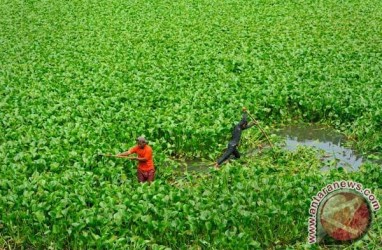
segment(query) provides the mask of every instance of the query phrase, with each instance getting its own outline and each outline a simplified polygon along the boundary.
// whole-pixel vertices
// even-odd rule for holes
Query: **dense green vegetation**
[[[232,126],[240,117],[241,106],[246,106],[267,130],[290,122],[315,122],[330,125],[354,139],[355,145],[361,152],[370,152],[377,158],[382,149],[382,3],[376,0],[354,1],[232,1],[142,1],[98,0],[42,1],[0,0],[0,248],[134,248],[141,249],[188,248],[203,249],[310,248],[306,242],[308,211],[311,197],[325,185],[339,179],[353,179],[372,189],[382,202],[382,179],[380,165],[368,164],[355,173],[333,170],[329,173],[319,173],[320,163],[310,149],[302,149],[295,153],[284,152],[277,148],[224,166],[223,170],[176,179],[172,170],[179,164],[172,157],[195,157],[214,160],[224,148]],[[137,135],[145,134],[154,148],[158,179],[152,186],[136,184],[135,164],[118,159],[95,160],[94,156],[100,152],[118,153],[129,148]],[[367,245],[376,249],[382,245],[382,221],[376,216],[370,234],[350,247],[355,248]],[[258,147],[262,135],[255,129],[244,134],[243,148]]]

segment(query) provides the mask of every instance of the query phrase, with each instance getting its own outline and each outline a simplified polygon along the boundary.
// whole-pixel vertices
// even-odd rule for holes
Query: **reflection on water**
[[[344,147],[345,137],[341,134],[330,129],[317,126],[295,125],[286,127],[276,132],[279,135],[286,138],[284,147],[288,150],[293,151],[299,146],[305,146],[312,147],[324,151],[324,159],[327,163],[335,161],[337,167],[342,167],[348,169],[349,171],[356,170],[360,167],[363,162],[363,158],[357,154],[351,149]],[[328,169],[330,167],[326,166],[322,170]]]

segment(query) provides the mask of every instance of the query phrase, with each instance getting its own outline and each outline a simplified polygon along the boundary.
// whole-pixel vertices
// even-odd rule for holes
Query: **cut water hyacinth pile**
[[[201,158],[213,162],[224,149],[233,124],[240,118],[240,109],[245,105],[268,134],[272,128],[293,122],[311,122],[329,125],[352,138],[358,151],[369,151],[377,158],[382,149],[382,108],[381,2],[376,0],[356,1],[240,1],[123,1],[119,0],[51,1],[6,1],[0,1],[0,160],[0,248],[63,249],[109,248],[148,249],[306,249],[308,211],[311,197],[324,185],[340,179],[354,179],[371,189],[381,201],[381,167],[372,163],[361,166],[359,172],[347,173],[343,170],[320,173],[321,163],[310,148],[288,153],[276,147],[225,165],[220,171],[209,170],[204,174],[190,174],[178,181],[174,173],[177,163],[170,158]],[[136,183],[135,164],[121,159],[104,159],[97,161],[94,156],[102,152],[118,153],[132,146],[136,137],[145,134],[154,150],[158,179],[150,186]],[[382,223],[377,215],[368,235],[349,248],[367,246],[377,249],[382,245]],[[267,140],[254,128],[243,133],[241,152],[256,147]]]

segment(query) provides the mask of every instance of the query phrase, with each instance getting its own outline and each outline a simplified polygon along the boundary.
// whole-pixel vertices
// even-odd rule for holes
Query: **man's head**
[[[147,144],[147,140],[144,138],[146,137],[140,136],[136,139],[138,146],[141,148],[145,148],[143,147]]]

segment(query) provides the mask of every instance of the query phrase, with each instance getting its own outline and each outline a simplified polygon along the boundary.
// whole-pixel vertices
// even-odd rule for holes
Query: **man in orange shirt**
[[[155,170],[153,160],[152,148],[147,144],[147,140],[142,136],[141,136],[137,138],[137,145],[129,149],[128,151],[118,154],[117,157],[126,157],[132,154],[137,154],[137,157],[129,158],[130,159],[137,160],[138,162],[137,175],[139,183],[140,182],[146,182],[146,181],[150,183],[154,181],[155,175]]]

